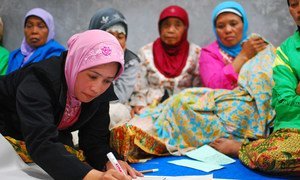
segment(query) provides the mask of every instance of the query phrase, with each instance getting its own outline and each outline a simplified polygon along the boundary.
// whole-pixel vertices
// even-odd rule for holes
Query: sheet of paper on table
[[[217,170],[222,168],[224,167],[219,165],[213,164],[211,164],[199,161],[187,159],[182,159],[180,160],[168,161],[168,163],[175,164],[175,165],[187,167],[199,170],[206,172],[210,172],[214,170]]]
[[[186,159],[171,161],[168,162],[177,165],[191,168],[199,170],[206,172],[209,172],[223,168],[222,164],[223,165],[229,164],[235,162],[235,160],[219,152],[213,148],[207,145],[203,145],[203,146],[199,148],[186,153],[186,156],[196,160]]]
[[[38,166],[35,164],[28,165],[23,161],[10,144],[0,133],[0,175],[1,179],[10,180],[29,180],[44,179],[42,180],[53,179],[49,175]]]
[[[219,152],[213,148],[208,145],[204,145],[199,148],[186,153],[186,156],[190,157],[190,158],[198,160],[204,162],[212,164],[223,165],[230,164],[235,162],[235,160]]]
[[[192,176],[152,176],[138,177],[137,180],[183,180],[181,179],[188,180],[213,180],[213,176],[211,173],[210,175],[206,175]]]

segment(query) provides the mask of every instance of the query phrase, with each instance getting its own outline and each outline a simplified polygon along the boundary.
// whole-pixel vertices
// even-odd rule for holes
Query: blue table
[[[144,174],[154,176],[154,175],[161,176],[176,176],[199,175],[204,175],[213,174],[213,178],[234,179],[252,179],[250,180],[259,179],[267,180],[271,179],[273,180],[292,179],[297,179],[296,177],[278,176],[264,174],[256,171],[251,170],[246,167],[236,158],[236,162],[225,166],[223,169],[213,171],[209,173],[190,168],[179,166],[172,164],[168,163],[168,161],[183,159],[189,159],[188,157],[182,156],[179,157],[175,156],[169,156],[165,157],[157,157],[144,163],[134,163],[130,165],[138,170],[154,169],[157,168],[160,170],[157,172]]]

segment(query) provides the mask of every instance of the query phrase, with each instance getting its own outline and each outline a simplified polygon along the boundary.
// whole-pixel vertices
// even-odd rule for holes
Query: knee
[[[288,172],[292,172],[299,168],[299,162],[296,157],[291,154],[293,153],[278,151],[272,151],[272,153],[266,151],[266,152],[261,153],[257,158],[257,160],[256,164],[258,169],[265,172],[279,173]]]
[[[269,172],[274,171],[274,169],[276,166],[276,155],[268,153],[269,152],[264,152],[260,154],[259,154],[256,159],[256,162],[255,163],[258,169],[265,172]]]

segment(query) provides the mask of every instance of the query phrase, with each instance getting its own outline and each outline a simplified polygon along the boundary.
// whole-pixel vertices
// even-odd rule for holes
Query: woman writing
[[[118,77],[123,71],[124,56],[123,51],[117,40],[109,33],[99,30],[91,30],[72,36],[68,42],[68,52],[64,52],[60,57],[53,57],[47,60],[27,66],[6,76],[0,77],[0,119],[4,124],[0,133],[16,140],[25,141],[26,147],[32,160],[55,179],[88,179],[92,178],[101,179],[109,178],[114,179],[127,179],[130,178],[113,169],[113,166],[107,161],[106,154],[111,151],[109,144],[109,101],[118,99],[113,90],[112,81]],[[71,132],[75,130],[79,130],[79,147],[84,153],[88,164],[81,162],[78,158],[67,151],[64,145],[73,146]],[[134,177],[141,174],[131,168],[128,164],[123,161],[119,161],[124,170]],[[105,167],[109,170],[106,172],[101,172]]]

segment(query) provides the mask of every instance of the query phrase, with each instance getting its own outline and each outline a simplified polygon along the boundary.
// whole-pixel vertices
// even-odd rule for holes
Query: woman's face
[[[116,75],[118,70],[119,64],[115,62],[105,64],[93,67],[78,73],[75,84],[75,91],[74,89],[75,97],[81,102],[82,102],[86,103],[91,101],[102,94],[103,93],[108,89],[114,79]]]
[[[163,21],[160,26],[160,37],[163,42],[168,45],[172,46],[176,45],[180,42],[185,31],[186,27],[182,21],[178,18],[172,17],[170,17],[164,20]]]
[[[223,45],[230,47],[234,46],[239,43],[242,39],[243,35],[243,23],[241,17],[240,17],[237,15],[229,12],[227,13],[221,13],[217,18],[215,24],[216,22],[216,31],[219,38]]]
[[[108,31],[109,33],[116,37],[116,38],[119,42],[123,50],[125,50],[126,46],[126,35],[123,33],[116,32],[110,31]]]
[[[44,21],[40,18],[35,16],[29,16],[26,21],[25,23],[24,32],[26,41],[31,47],[36,48],[37,48],[43,45],[47,42],[48,32],[48,28]]]
[[[299,0],[289,0],[290,5],[289,8],[290,13],[294,20],[297,25],[300,26],[300,5]]]

